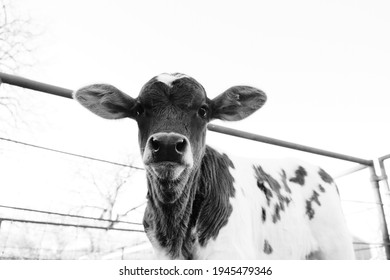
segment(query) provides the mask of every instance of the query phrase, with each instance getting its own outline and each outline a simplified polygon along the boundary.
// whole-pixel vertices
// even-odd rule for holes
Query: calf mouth
[[[169,181],[167,182],[175,181],[179,180],[181,176],[184,172],[187,166],[183,164],[174,162],[170,162],[166,161],[165,162],[151,163],[148,166],[148,170],[156,177],[161,181]]]
[[[186,184],[185,183],[188,173],[188,166],[180,163],[170,162],[160,162],[158,163],[152,163],[146,166],[147,168],[147,172],[152,178],[152,186],[159,201],[164,204],[172,204],[181,196]]]

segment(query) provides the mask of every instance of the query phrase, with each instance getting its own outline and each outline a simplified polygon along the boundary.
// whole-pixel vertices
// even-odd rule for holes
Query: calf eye
[[[202,106],[198,111],[198,115],[202,118],[206,118],[207,117],[208,109],[206,106]]]

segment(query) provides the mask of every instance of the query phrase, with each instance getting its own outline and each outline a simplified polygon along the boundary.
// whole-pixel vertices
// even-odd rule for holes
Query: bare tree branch
[[[0,71],[10,73],[17,73],[21,67],[31,66],[33,58],[32,53],[33,49],[32,40],[35,36],[31,19],[18,16],[11,7],[11,1],[7,0],[0,0]],[[4,116],[4,113],[13,119],[15,124],[16,124],[18,104],[15,97],[6,97],[0,82],[0,98],[0,110],[0,114]]]
[[[140,206],[133,207],[125,211],[118,210],[118,202],[122,194],[122,192],[128,184],[135,171],[135,170],[127,168],[123,168],[117,171],[114,181],[110,184],[102,183],[101,180],[91,173],[89,176],[89,180],[94,188],[96,193],[99,197],[99,201],[94,201],[93,204],[98,206],[94,207],[97,211],[99,217],[114,221],[119,221],[127,216],[134,210]],[[83,206],[79,209],[91,209],[91,206]],[[88,203],[85,199],[86,205],[90,205],[93,203]],[[111,226],[112,226],[116,223],[113,222]],[[96,209],[100,208],[100,210]]]

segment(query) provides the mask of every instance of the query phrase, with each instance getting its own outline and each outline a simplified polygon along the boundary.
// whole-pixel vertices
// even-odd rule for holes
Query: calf
[[[132,118],[137,122],[139,129],[139,144],[147,175],[148,200],[143,222],[145,230],[159,258],[174,259],[303,259],[308,258],[331,259],[350,259],[354,256],[351,238],[345,223],[336,187],[331,177],[322,169],[305,163],[289,161],[281,162],[256,161],[250,163],[246,160],[235,159],[210,147],[205,144],[207,123],[214,119],[237,121],[245,118],[260,108],[266,102],[266,96],[261,90],[246,86],[233,86],[212,100],[207,98],[205,90],[196,80],[185,74],[161,74],[145,84],[138,97],[134,99],[111,85],[97,84],[82,88],[74,93],[74,98],[92,112],[106,119]]]

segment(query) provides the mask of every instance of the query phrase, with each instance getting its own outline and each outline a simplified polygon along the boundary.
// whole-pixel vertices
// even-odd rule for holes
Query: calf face
[[[177,74],[163,74],[153,78],[143,86],[138,97],[134,99],[113,86],[104,84],[95,84],[80,89],[74,93],[74,98],[95,114],[108,119],[131,118],[137,121],[139,129],[139,144],[148,179],[155,182],[152,190],[159,201],[163,203],[173,203],[182,195],[187,182],[194,171],[198,169],[205,150],[205,144],[206,126],[209,121],[216,119],[235,121],[243,119],[250,115],[262,106],[266,100],[266,96],[261,90],[246,86],[233,86],[212,100],[207,98],[205,88],[194,79],[187,75]]]

